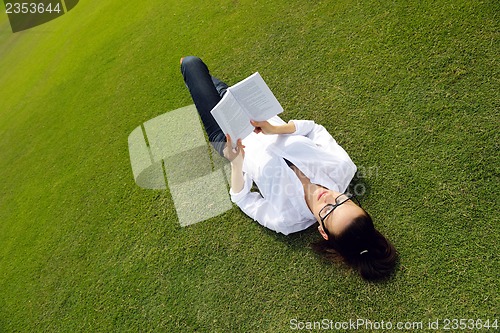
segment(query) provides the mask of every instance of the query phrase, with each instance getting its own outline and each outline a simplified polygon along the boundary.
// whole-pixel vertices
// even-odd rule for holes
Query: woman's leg
[[[214,85],[221,98],[223,97],[226,92],[228,87],[227,84],[217,78],[212,76],[211,78]]]
[[[210,142],[218,153],[223,157],[223,150],[225,146],[226,139],[224,134],[210,112],[215,105],[220,101],[227,88],[226,84],[210,75],[208,68],[199,57],[189,56],[182,59],[181,64],[181,70],[185,83],[189,90],[194,103],[204,126]]]

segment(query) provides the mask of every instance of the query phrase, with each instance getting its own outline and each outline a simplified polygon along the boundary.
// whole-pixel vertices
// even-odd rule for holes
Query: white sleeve
[[[290,135],[299,135],[306,136],[313,130],[315,126],[315,122],[311,120],[290,120],[295,124],[296,130],[296,131]]]
[[[251,192],[250,190],[252,183],[251,178],[245,174],[244,176],[245,180],[244,188],[238,193],[234,193],[231,188],[230,193],[231,199],[244,213],[263,226],[274,231],[282,233],[286,235],[289,233],[279,226],[283,225],[284,217],[279,208],[272,206],[271,202],[262,197],[260,193],[256,192]]]
[[[320,150],[327,152],[331,160],[333,159],[335,163],[335,167],[329,174],[331,179],[333,179],[337,185],[340,192],[346,190],[350,182],[358,169],[347,153],[336,141],[332,136],[322,125],[316,124],[312,121],[306,120],[293,120],[297,130],[294,134],[297,135],[302,135],[310,139]]]
[[[317,124],[313,121],[309,120],[291,120],[295,123],[296,131],[291,135],[301,135],[307,137],[313,141],[317,146],[322,147],[326,149],[331,146],[338,144],[335,140],[327,130],[321,125]]]

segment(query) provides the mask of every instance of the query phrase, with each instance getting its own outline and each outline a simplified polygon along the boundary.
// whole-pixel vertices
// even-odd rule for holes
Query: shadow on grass
[[[368,197],[371,193],[371,187],[369,183],[363,173],[358,171],[354,176],[349,185],[348,184],[347,192],[354,194],[357,198],[361,200],[366,197]]]

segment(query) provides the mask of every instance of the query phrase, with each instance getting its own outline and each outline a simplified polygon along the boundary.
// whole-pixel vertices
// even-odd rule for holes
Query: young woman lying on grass
[[[203,123],[210,141],[219,154],[231,161],[231,200],[238,205],[243,212],[269,229],[286,234],[301,231],[319,221],[318,230],[323,239],[312,245],[314,250],[330,259],[341,257],[346,263],[359,271],[363,278],[370,280],[383,278],[390,275],[395,265],[396,251],[392,244],[376,230],[369,214],[353,201],[354,196],[345,192],[356,171],[356,167],[342,147],[341,148],[324,127],[309,120],[293,120],[287,123],[276,116],[267,121],[253,122],[254,132],[244,139],[238,139],[235,150],[231,148],[233,138],[225,136],[210,112],[223,96],[228,86],[223,82],[211,76],[207,67],[200,58],[190,56],[181,59],[181,72]],[[250,191],[253,183],[258,187],[259,192]]]

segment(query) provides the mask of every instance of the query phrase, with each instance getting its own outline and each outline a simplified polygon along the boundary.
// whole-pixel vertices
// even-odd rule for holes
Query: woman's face
[[[335,208],[326,218],[321,224],[319,212],[328,204],[336,205],[336,198],[342,199],[342,193],[323,188],[319,188],[312,193],[312,197],[310,200],[310,208],[320,225],[319,230],[323,237],[328,234],[321,232],[324,231],[323,226],[327,229],[329,233],[336,236],[341,234],[350,223],[357,217],[365,214],[364,210],[349,199]]]

